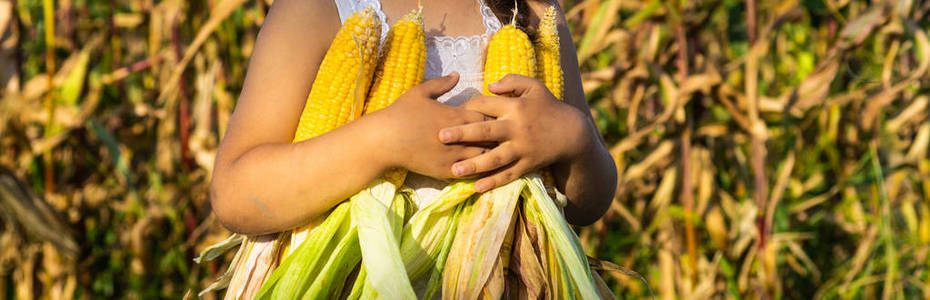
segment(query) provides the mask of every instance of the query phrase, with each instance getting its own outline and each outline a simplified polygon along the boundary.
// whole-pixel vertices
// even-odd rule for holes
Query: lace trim
[[[500,21],[494,14],[490,7],[489,7],[483,3],[485,2],[481,0],[477,0],[479,3],[481,13],[483,17],[483,21],[486,28],[485,35],[488,37],[499,30],[502,26]]]
[[[368,7],[372,7],[376,13],[381,22],[382,28],[382,40],[385,38],[390,27],[386,19],[386,15],[383,11],[379,0],[358,0],[340,1],[336,0],[337,8],[340,6],[337,4],[349,4],[348,10],[339,10],[340,16],[343,22],[351,13],[360,11]],[[486,29],[484,34],[468,36],[433,36],[432,38],[439,40],[476,39],[486,39],[503,26],[490,8],[481,0],[476,0],[479,5],[479,11],[482,15],[483,23]]]

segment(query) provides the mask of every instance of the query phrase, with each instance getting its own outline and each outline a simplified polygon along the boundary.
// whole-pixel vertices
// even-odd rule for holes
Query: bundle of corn
[[[411,198],[414,193],[408,188],[397,189],[403,182],[406,170],[391,170],[368,187],[334,208],[318,227],[307,226],[276,240],[285,248],[280,264],[263,283],[255,298],[262,299],[306,298],[387,299],[431,298],[439,292],[446,299],[500,298],[504,297],[562,299],[590,299],[612,296],[598,290],[598,277],[592,273],[578,239],[563,217],[559,204],[564,205],[564,198],[551,197],[541,176],[535,172],[489,192],[476,194],[472,180],[455,182],[443,189],[438,198],[415,211]],[[491,95],[486,86],[512,73],[537,77],[561,97],[562,74],[560,68],[554,9],[550,7],[543,22],[539,40],[533,42],[511,22],[491,38],[485,69],[485,94]],[[373,84],[363,112],[373,112],[386,106],[422,79],[425,61],[425,50],[422,18],[419,12],[412,12],[392,27],[377,65]],[[337,109],[317,104],[312,107],[309,99],[295,141],[315,136],[340,125],[339,121],[318,125],[306,124],[351,110],[352,104]],[[346,84],[357,91],[366,79],[362,67],[354,86]],[[343,93],[338,105],[350,104],[348,93]],[[242,247],[248,254],[253,247],[247,243]],[[237,292],[235,298],[250,294]],[[338,45],[339,36],[330,51]]]
[[[446,263],[442,286],[443,299],[509,298],[592,299],[600,298],[592,273],[578,239],[565,220],[556,202],[548,193],[540,175],[533,173],[481,195],[472,203],[471,214],[460,223]],[[542,22],[539,39],[532,44],[525,32],[514,26],[513,20],[493,36],[489,44],[485,70],[485,94],[492,94],[487,88],[488,84],[498,81],[508,74],[535,76],[561,95],[562,75],[559,60],[554,8],[550,8]]]

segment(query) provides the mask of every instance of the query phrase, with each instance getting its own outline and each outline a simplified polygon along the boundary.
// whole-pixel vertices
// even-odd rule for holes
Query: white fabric
[[[481,0],[477,0],[485,29],[485,33],[468,36],[453,36],[427,35],[426,40],[426,48],[427,54],[424,80],[434,79],[450,73],[456,70],[460,75],[460,79],[457,85],[450,91],[438,98],[439,102],[457,107],[472,97],[481,93],[483,82],[483,71],[484,53],[490,36],[503,26],[487,5]],[[442,188],[446,186],[446,182],[411,172],[407,177],[406,184],[417,191],[417,205],[422,207],[437,197]],[[373,7],[381,21],[382,27],[382,41],[386,36],[389,28],[379,0],[334,0],[338,9],[341,22],[349,16],[368,7]]]

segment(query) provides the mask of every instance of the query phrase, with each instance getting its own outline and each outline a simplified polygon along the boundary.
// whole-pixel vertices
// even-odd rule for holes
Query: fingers
[[[482,113],[465,109],[454,107],[457,112],[461,114],[461,120],[460,124],[466,124],[494,120],[494,118],[488,116]]]
[[[509,121],[503,120],[494,120],[491,121],[472,123],[441,129],[439,132],[439,140],[444,143],[468,143],[491,142],[501,142],[509,138]]]
[[[437,98],[454,88],[459,79],[459,75],[457,72],[453,72],[448,75],[433,79],[414,87],[415,91],[433,99]]]
[[[493,96],[477,96],[464,103],[461,107],[468,110],[476,111],[488,116],[499,117],[505,114],[509,111],[511,111],[512,106],[516,104],[517,99],[507,97]]]
[[[518,154],[509,147],[505,145],[501,145],[485,153],[456,163],[452,165],[452,172],[454,176],[463,177],[493,171],[504,167],[515,162],[519,159]]]
[[[496,172],[492,175],[476,181],[475,186],[476,192],[482,193],[509,183],[530,172],[531,170],[530,164],[524,160],[521,160]]]
[[[531,91],[542,83],[533,78],[515,74],[508,74],[500,80],[494,83],[488,84],[488,90],[493,93],[501,95],[510,94],[521,96]]]

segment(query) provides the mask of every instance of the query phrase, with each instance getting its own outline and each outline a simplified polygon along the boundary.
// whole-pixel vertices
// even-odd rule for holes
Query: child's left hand
[[[487,88],[495,94],[513,96],[514,97],[491,96],[477,96],[461,106],[497,119],[445,128],[439,131],[439,140],[445,144],[460,143],[498,144],[480,155],[453,164],[452,173],[459,178],[484,177],[476,182],[475,189],[480,193],[508,183],[529,172],[557,163],[570,161],[582,154],[592,145],[586,115],[576,108],[555,98],[543,84],[534,78],[510,74]]]

